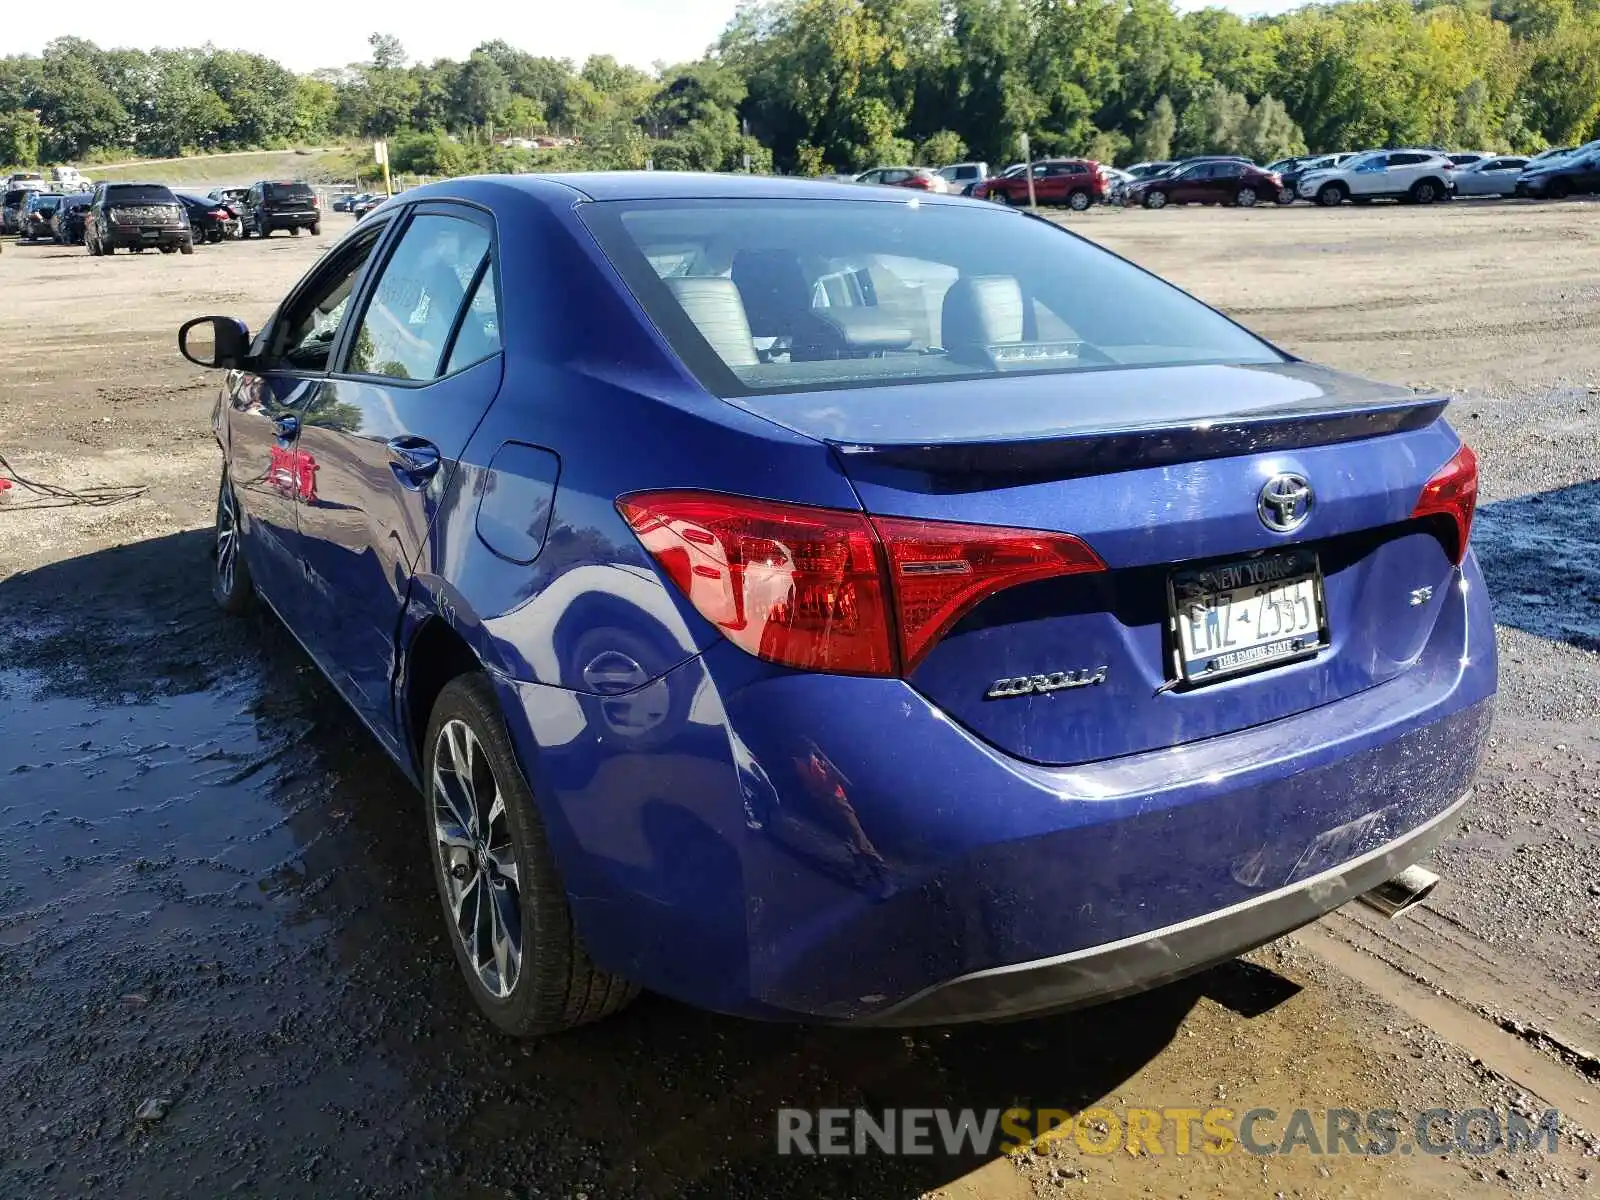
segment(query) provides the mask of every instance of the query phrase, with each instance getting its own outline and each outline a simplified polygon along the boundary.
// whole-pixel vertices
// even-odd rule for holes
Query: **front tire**
[[[1343,203],[1347,196],[1347,191],[1343,185],[1335,182],[1323,185],[1317,192],[1317,201],[1319,205],[1326,207],[1336,207]]]
[[[228,471],[224,468],[220,480],[214,531],[212,582],[212,593],[218,605],[225,613],[236,616],[246,614],[253,606],[254,590],[248,567],[241,552],[241,531],[238,502]]]
[[[1155,210],[1164,208],[1169,203],[1166,193],[1159,191],[1151,191],[1146,194],[1143,201],[1144,208]]]
[[[530,1037],[556,1033],[618,1012],[637,995],[637,987],[596,967],[581,944],[533,797],[511,748],[494,690],[483,675],[471,672],[449,682],[440,693],[427,727],[424,772],[428,832],[436,881],[453,950],[477,1005],[497,1027],[517,1037]]]
[[[1556,178],[1549,183],[1546,190],[1546,196],[1552,200],[1564,200],[1570,195],[1570,189],[1568,184],[1564,179]]]

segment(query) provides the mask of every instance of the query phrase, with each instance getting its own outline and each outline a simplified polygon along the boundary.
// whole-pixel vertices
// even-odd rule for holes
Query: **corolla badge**
[[[1314,499],[1311,487],[1305,476],[1293,473],[1282,473],[1273,476],[1263,485],[1258,498],[1258,515],[1265,526],[1274,532],[1287,533],[1299,528],[1310,515]]]
[[[1070,671],[1058,671],[1046,674],[1025,675],[998,679],[991,684],[985,694],[986,699],[1008,698],[1032,694],[1044,694],[1061,690],[1091,686],[1105,682],[1109,667],[1103,665],[1095,669],[1083,668]]]

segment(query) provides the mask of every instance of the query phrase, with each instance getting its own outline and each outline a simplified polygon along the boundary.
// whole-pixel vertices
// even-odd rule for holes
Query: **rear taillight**
[[[899,518],[869,517],[861,513],[698,492],[654,492],[620,498],[617,507],[659,566],[705,618],[738,646],[757,657],[803,669],[865,675],[909,674],[944,634],[982,599],[1006,588],[1040,579],[1105,569],[1091,548],[1070,535]]]
[[[1457,452],[1425,485],[1413,511],[1412,518],[1449,517],[1453,524],[1454,543],[1446,542],[1446,548],[1455,564],[1459,564],[1466,555],[1478,492],[1478,462],[1474,451],[1464,443]]]
[[[1105,570],[1103,561],[1078,538],[1064,534],[888,517],[872,517],[872,523],[885,549],[895,603],[902,667],[908,675],[935,644],[965,614],[985,598],[1007,588],[1052,577]]]

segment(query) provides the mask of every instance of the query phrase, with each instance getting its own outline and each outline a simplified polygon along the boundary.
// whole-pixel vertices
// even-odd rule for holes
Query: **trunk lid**
[[[994,594],[965,615],[911,672],[910,682],[964,726],[1008,753],[1034,762],[1066,765],[1169,746],[1261,724],[1363,691],[1402,674],[1422,656],[1456,572],[1443,540],[1412,515],[1423,487],[1460,445],[1440,415],[1446,401],[1293,363],[1270,367],[1170,367],[854,391],[845,410],[827,393],[741,399],[741,406],[832,443],[866,510],[871,514],[1055,531],[1077,535],[1103,558],[1107,571],[1029,583]],[[1313,494],[1304,523],[1286,533],[1270,528],[1263,514],[1278,514],[1262,493],[1269,480],[1301,480]],[[1254,628],[1301,639],[1269,644],[1298,658],[1255,665]],[[1178,625],[1198,621],[1186,644]],[[1181,659],[1189,658],[1197,677],[1185,679]]]

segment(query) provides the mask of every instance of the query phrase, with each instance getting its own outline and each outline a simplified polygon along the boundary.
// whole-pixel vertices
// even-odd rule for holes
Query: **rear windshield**
[[[161,185],[129,185],[107,185],[105,196],[107,202],[113,204],[175,204],[176,200],[170,189]]]
[[[1262,364],[1284,361],[1272,348],[1172,286],[1048,222],[990,206],[925,203],[916,198],[900,203],[835,200],[707,200],[605,202],[581,205],[582,218],[686,367],[715,395],[730,396],[1126,367],[1207,363]]]
[[[267,183],[263,189],[265,198],[272,201],[285,200],[309,200],[314,195],[310,185],[303,183]]]

